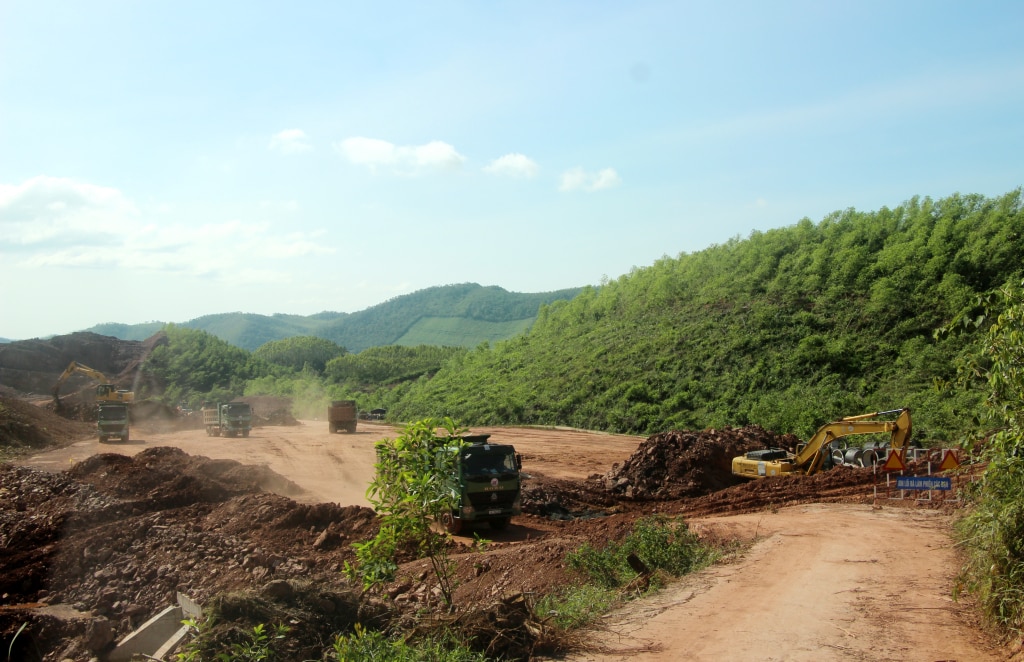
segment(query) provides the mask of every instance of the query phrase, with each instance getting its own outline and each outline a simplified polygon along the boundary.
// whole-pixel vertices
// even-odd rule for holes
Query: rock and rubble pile
[[[620,466],[616,464],[607,474],[595,478],[611,493],[630,499],[673,499],[695,497],[724,489],[741,481],[731,474],[731,459],[750,451],[766,448],[783,448],[792,450],[798,441],[794,435],[779,435],[754,424],[740,428],[709,429],[701,431],[670,431],[651,436]]]
[[[228,460],[211,460],[164,447],[145,450],[133,457],[101,453],[56,474],[0,463],[0,590],[8,609],[0,613],[0,634],[6,639],[25,621],[17,605],[59,604],[90,617],[79,622],[82,633],[43,627],[33,630],[76,642],[89,642],[99,650],[174,601],[179,591],[201,603],[222,592],[258,587],[274,579],[321,581],[324,586],[342,586],[342,564],[354,557],[350,542],[373,536],[377,526],[374,512],[366,507],[329,504],[303,504],[260,490],[271,471]],[[56,643],[33,641],[36,647],[47,651]],[[98,629],[108,636],[87,635]]]

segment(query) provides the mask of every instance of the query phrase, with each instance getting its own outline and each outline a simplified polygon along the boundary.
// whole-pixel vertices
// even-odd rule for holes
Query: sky
[[[957,193],[999,196],[1024,186],[1024,2],[870,1],[847,2],[525,1],[393,2],[182,0],[0,0],[0,338],[21,339],[68,333],[102,323],[185,322],[210,313],[309,314],[325,311],[356,312],[427,287],[472,282],[516,292],[543,292],[603,283],[658,261],[849,208],[870,212],[920,196],[938,199]]]

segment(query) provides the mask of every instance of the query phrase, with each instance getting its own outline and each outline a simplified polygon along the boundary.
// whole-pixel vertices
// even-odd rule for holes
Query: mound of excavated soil
[[[32,450],[53,446],[62,446],[96,433],[94,426],[84,422],[65,419],[44,407],[37,406],[13,396],[6,388],[0,395],[0,454]]]
[[[769,447],[792,449],[799,440],[793,435],[779,435],[754,425],[741,428],[710,429],[702,431],[670,431],[648,437],[621,466],[616,466],[603,477],[605,488],[611,492],[629,499],[673,499],[695,497],[726,488],[742,481],[731,474],[731,459],[750,451]]]
[[[221,592],[257,588],[276,578],[318,582],[324,589],[345,587],[341,572],[344,562],[354,558],[350,543],[374,535],[377,516],[369,508],[331,504],[299,504],[287,498],[259,491],[270,470],[226,460],[210,460],[167,447],[147,449],[132,457],[113,454],[96,455],[64,471],[52,473],[0,464],[0,591],[8,608],[0,612],[0,638],[8,642],[25,620],[37,623],[15,640],[27,650],[54,651],[58,645],[73,646],[60,654],[76,659],[88,657],[86,649],[99,650],[174,601],[179,591],[202,603]],[[37,603],[64,604],[89,616],[60,626],[34,621],[45,617],[37,611],[16,608]]]

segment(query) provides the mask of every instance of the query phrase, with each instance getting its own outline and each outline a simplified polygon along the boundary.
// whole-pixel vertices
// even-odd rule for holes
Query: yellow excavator
[[[110,383],[110,379],[99,371],[79,363],[72,361],[59,377],[53,388],[54,405],[59,408],[60,404],[59,393],[63,384],[74,374],[81,374],[101,383],[96,386],[95,396],[97,403],[115,403],[132,404],[134,400],[134,392],[126,390],[119,390],[114,384]]]
[[[732,474],[746,478],[758,478],[787,475],[812,475],[834,462],[833,452],[838,451],[834,446],[833,442],[846,436],[852,435],[890,433],[889,447],[900,452],[901,460],[905,460],[906,447],[912,431],[911,417],[909,407],[848,417],[823,425],[806,444],[798,445],[796,454],[783,449],[766,449],[749,452],[732,460]],[[896,415],[895,420],[881,420],[880,417]]]

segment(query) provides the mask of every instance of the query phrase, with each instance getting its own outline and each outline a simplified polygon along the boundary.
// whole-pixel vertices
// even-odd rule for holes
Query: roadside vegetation
[[[982,390],[986,395],[981,420],[982,432],[979,438],[969,443],[977,445],[980,458],[988,463],[981,480],[968,495],[972,506],[957,525],[960,542],[968,552],[968,561],[960,577],[963,586],[978,598],[988,618],[1009,636],[1019,638],[1024,632],[1024,289],[1020,285],[1004,288],[996,295],[984,299],[984,313],[975,318],[963,318],[946,330],[953,333],[972,327],[981,328],[984,334],[979,350],[960,365],[961,386]]]

